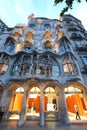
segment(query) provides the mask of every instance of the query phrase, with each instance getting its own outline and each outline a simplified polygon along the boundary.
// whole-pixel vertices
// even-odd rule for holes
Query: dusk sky
[[[28,20],[28,16],[32,13],[36,14],[35,15],[35,17],[44,17],[59,19],[59,15],[61,11],[61,10],[64,6],[65,4],[63,3],[56,6],[54,4],[54,0],[0,0],[0,17],[3,22],[9,27],[13,27],[18,23],[22,23],[23,25],[23,23],[27,24]],[[80,20],[81,20],[83,25],[86,30],[87,30],[87,2],[84,1],[86,0],[82,0],[83,2],[81,4],[75,3],[73,9],[68,11],[67,14],[70,14],[74,16]]]

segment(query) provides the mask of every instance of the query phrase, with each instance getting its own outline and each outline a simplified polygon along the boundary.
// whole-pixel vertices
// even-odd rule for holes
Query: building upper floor
[[[79,63],[82,63],[82,67],[86,70],[84,71],[87,72],[87,53],[86,55],[87,47],[87,33],[86,31],[79,20],[74,17],[70,15],[65,15],[62,20],[62,21],[55,19],[51,19],[39,17],[34,17],[32,13],[28,18],[28,25],[22,24],[17,24],[14,28],[8,29],[8,32],[1,32],[0,37],[0,76],[4,83],[4,77],[6,77],[6,80],[9,80],[11,78],[15,79],[20,78],[35,77],[49,77],[57,79],[62,76],[59,75],[70,76],[79,76],[80,78],[80,68],[78,67],[81,67]],[[9,73],[9,78],[5,76],[8,75]]]

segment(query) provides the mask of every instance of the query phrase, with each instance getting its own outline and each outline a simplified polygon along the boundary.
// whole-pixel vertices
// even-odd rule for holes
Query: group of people
[[[6,107],[4,106],[0,106],[0,121],[1,121],[3,116],[6,111]]]

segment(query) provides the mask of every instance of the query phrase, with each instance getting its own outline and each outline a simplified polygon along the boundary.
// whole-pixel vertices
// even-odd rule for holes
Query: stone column
[[[63,123],[69,124],[69,121],[67,109],[66,102],[64,89],[62,89],[59,94],[58,107],[59,112],[58,116],[58,120]]]
[[[27,85],[25,83],[24,89],[24,93],[23,97],[22,106],[20,114],[20,118],[18,122],[18,126],[22,126],[24,123],[26,119],[26,113],[27,101]]]
[[[43,127],[44,125],[44,93],[42,88],[40,98],[40,126]]]
[[[2,94],[0,104],[0,106],[4,105],[5,107],[7,104],[7,95],[8,93],[7,88],[4,88]]]

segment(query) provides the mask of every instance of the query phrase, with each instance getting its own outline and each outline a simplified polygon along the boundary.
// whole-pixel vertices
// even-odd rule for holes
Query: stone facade
[[[17,115],[18,119],[18,126],[23,125],[26,120],[32,120],[38,119],[40,122],[40,126],[44,126],[45,120],[55,120],[66,123],[70,123],[68,112],[74,113],[74,109],[70,109],[70,97],[75,97],[73,101],[73,107],[76,102],[80,110],[81,107],[80,115],[84,115],[84,110],[87,106],[87,32],[82,25],[81,21],[70,15],[65,15],[62,19],[62,21],[55,19],[51,19],[40,17],[36,17],[32,13],[28,18],[28,25],[21,24],[17,24],[14,28],[8,28],[0,19],[0,105],[2,108],[3,104],[6,108],[6,111],[3,117],[3,120],[8,120],[16,118]],[[79,104],[78,102],[79,99]]]

